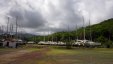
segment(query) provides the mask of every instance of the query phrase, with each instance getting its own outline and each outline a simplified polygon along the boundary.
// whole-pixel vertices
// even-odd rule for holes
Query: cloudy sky
[[[17,17],[18,25],[20,30],[18,31],[21,31],[34,34],[47,34],[49,30],[49,34],[50,33],[61,31],[67,30],[68,26],[69,26],[70,29],[68,30],[74,30],[76,26],[82,27],[83,25],[83,17],[85,21],[85,25],[88,25],[90,18],[91,24],[95,24],[107,19],[112,18],[113,18],[113,0],[0,0],[0,26],[6,26],[7,22],[7,18],[9,17],[10,23],[11,24],[15,25],[16,22],[15,21]]]

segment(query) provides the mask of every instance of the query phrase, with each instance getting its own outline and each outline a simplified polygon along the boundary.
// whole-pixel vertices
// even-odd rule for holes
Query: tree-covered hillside
[[[113,19],[108,19],[110,20],[106,20],[98,24],[93,25],[91,26],[87,26],[85,27],[85,31],[86,37],[85,38],[88,40],[92,40],[96,42],[101,42],[103,44],[107,44],[105,45],[110,44],[107,42],[111,42],[109,43],[113,42]],[[62,41],[71,40],[69,41],[76,40],[78,35],[78,39],[82,39],[84,38],[84,33],[83,35],[84,30],[83,32],[84,28],[82,28],[84,27],[80,28],[77,30],[76,30],[69,32],[59,32],[52,34],[48,36],[42,37],[44,36],[37,36],[35,39],[35,41],[39,41],[43,40],[48,41],[48,40],[55,41]],[[32,40],[34,39],[33,37]]]

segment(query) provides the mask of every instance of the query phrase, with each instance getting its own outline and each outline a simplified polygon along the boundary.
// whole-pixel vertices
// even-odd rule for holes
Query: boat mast
[[[2,34],[4,34],[4,29],[3,25],[1,26]]]
[[[6,37],[8,39],[9,27],[9,17],[8,16],[7,20],[8,18],[7,25]]]
[[[18,17],[16,17],[16,37],[18,40],[18,33],[17,35],[18,26],[17,21]]]
[[[0,25],[0,36],[2,33],[2,27]]]
[[[45,43],[45,31],[44,34],[44,40],[43,40]]]
[[[8,19],[7,24],[7,35],[9,31],[9,17],[6,19]]]
[[[3,24],[1,30],[2,28],[2,39],[4,39],[4,27]]]
[[[10,22],[9,29],[9,33],[11,40],[12,38],[12,24]]]
[[[78,33],[77,28],[78,30],[77,23],[76,26],[76,40],[78,40]]]
[[[48,42],[49,40],[49,31],[50,31],[48,26]]]
[[[2,27],[0,25],[0,38],[1,40],[2,32]]]
[[[51,40],[52,43],[53,41],[53,35],[51,31],[52,29],[50,27],[50,34],[52,35]]]
[[[90,16],[89,17],[89,22],[90,34],[90,39],[92,42],[92,34],[91,27]]]
[[[84,16],[82,16],[83,22],[83,28],[84,36],[84,40],[86,40],[85,35],[86,37],[85,32],[85,23]],[[84,42],[85,44],[85,41]]]
[[[68,38],[69,36],[68,41],[70,41],[70,35],[69,28],[69,24],[68,27]]]
[[[12,35],[12,39],[13,37],[13,23],[11,27]]]
[[[52,41],[53,43],[53,39],[54,37],[52,33],[52,35]]]

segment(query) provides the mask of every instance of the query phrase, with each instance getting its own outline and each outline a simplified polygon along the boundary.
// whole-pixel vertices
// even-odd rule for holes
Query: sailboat
[[[76,38],[74,43],[72,44],[75,46],[83,46],[84,40],[79,40],[78,37],[78,33],[77,29],[78,29],[76,24]]]
[[[85,24],[84,17],[82,15],[83,23],[83,29],[84,27],[83,31],[84,35],[84,39],[83,40],[79,40],[78,37],[77,32],[78,34],[77,29],[77,24],[76,27],[76,34],[77,38],[75,43],[74,44],[74,45],[79,46],[84,46],[85,41],[86,43],[85,32]]]
[[[89,47],[93,47],[102,45],[100,44],[102,43],[94,42],[92,40],[92,34],[91,27],[90,16],[89,17],[89,22],[90,34],[89,40],[84,40],[84,46]],[[85,29],[85,28],[84,27],[84,29]]]
[[[102,43],[93,42],[92,39],[91,28],[90,17],[89,20],[90,33],[90,40],[86,40],[86,37],[85,30],[86,32],[85,28],[85,24],[84,17],[82,15],[83,23],[83,29],[84,27],[83,31],[84,35],[84,39],[83,40],[79,40],[77,35],[77,39],[75,43],[73,44],[80,46],[89,46],[87,47],[94,46],[100,46],[101,44]],[[77,34],[77,31],[76,32]]]

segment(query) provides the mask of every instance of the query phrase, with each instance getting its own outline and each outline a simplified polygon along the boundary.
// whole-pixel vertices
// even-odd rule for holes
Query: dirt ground
[[[39,49],[37,48],[27,48],[23,49],[25,48],[21,49],[7,49],[9,48],[5,49],[0,49],[0,64],[27,64],[25,63],[30,64],[34,64],[34,61],[43,57],[48,50],[49,52],[49,48],[45,47],[43,47]]]
[[[69,50],[62,48],[45,47],[44,47],[40,48],[31,48],[15,49],[0,49],[0,64],[113,64],[113,49],[75,49]]]
[[[30,51],[26,50],[18,50],[20,51],[15,51],[4,54],[0,55],[0,64],[7,64],[12,61],[17,60],[15,58],[20,56],[24,54],[30,53]]]

